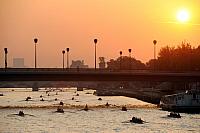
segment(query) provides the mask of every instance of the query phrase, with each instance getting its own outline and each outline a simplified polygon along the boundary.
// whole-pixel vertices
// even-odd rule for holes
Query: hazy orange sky
[[[189,42],[194,46],[200,44],[200,0],[172,0],[168,1],[164,0],[0,0],[0,47],[1,51],[0,60],[1,67],[3,67],[4,59],[4,53],[3,48],[7,46],[9,53],[9,61],[8,66],[12,66],[12,59],[14,58],[21,57],[25,59],[25,65],[29,67],[34,67],[34,45],[33,40],[36,36],[39,40],[37,48],[38,52],[38,67],[62,67],[62,50],[68,47],[70,48],[70,60],[83,59],[90,67],[94,67],[94,46],[93,39],[98,37],[97,52],[97,57],[104,56],[107,62],[111,58],[119,57],[119,51],[122,50],[124,55],[128,55],[128,48],[132,48],[132,55],[143,62],[146,62],[153,57],[153,45],[152,41],[155,39],[158,41],[157,50],[166,45],[176,45],[185,40]],[[183,8],[188,10],[190,14],[190,20],[185,24],[178,22],[176,18],[177,11]]]

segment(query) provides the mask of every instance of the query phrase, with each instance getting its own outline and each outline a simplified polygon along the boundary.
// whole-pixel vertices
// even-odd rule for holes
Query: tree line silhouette
[[[193,47],[189,44],[191,43],[182,42],[181,44],[176,47],[172,46],[173,47],[167,46],[161,48],[158,54],[158,58],[149,60],[146,64],[143,63],[139,60],[134,59],[136,58],[126,56],[118,57],[116,60],[112,59],[111,60],[107,62],[107,68],[112,69],[120,69],[124,70],[133,69],[147,69],[152,70],[171,71],[200,71],[200,45],[197,47]]]
[[[118,57],[116,60],[112,59],[111,60],[107,62],[107,68],[112,69],[119,69],[123,70],[136,69],[144,69],[146,68],[145,64],[140,61],[141,60],[136,60],[135,58],[126,56],[120,56],[122,57]]]

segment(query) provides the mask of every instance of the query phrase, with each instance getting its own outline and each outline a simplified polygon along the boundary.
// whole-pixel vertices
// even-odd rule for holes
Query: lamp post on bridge
[[[156,48],[157,40],[153,40],[154,48],[154,70],[155,72],[156,59]]]
[[[67,54],[67,68],[69,68],[69,48],[66,48]]]
[[[132,66],[131,65],[131,53],[132,49],[128,49],[129,55],[129,68],[130,70]]]
[[[96,45],[98,40],[96,39],[94,39],[95,49],[95,71],[96,69]]]
[[[7,48],[4,48],[5,56],[5,70],[7,67],[7,56],[8,52]]]
[[[37,38],[34,38],[35,48],[35,68],[37,68],[37,58],[36,51],[36,47],[38,40]]]
[[[121,71],[121,67],[122,63],[121,65],[122,61],[122,51],[120,51],[120,69]]]
[[[63,70],[64,68],[64,58],[65,50],[62,50],[63,58]]]

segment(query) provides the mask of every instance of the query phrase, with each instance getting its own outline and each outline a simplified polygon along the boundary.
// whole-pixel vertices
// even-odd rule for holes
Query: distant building
[[[13,67],[16,68],[24,68],[25,67],[24,62],[24,58],[13,58]]]
[[[102,69],[106,67],[105,57],[99,57],[99,68],[103,68]]]
[[[82,60],[75,60],[77,61],[72,60],[72,65],[71,63],[70,68],[89,68],[87,67],[89,66],[84,64],[84,60],[80,61]]]

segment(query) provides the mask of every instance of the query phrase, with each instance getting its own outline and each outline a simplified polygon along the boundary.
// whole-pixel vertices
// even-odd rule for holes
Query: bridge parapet
[[[179,82],[183,81],[194,82],[200,82],[200,72],[173,72],[159,71],[137,70],[126,70],[121,71],[106,69],[78,69],[80,70],[73,69],[51,68],[39,68],[35,69],[31,68],[10,68],[6,69],[0,69],[0,81],[172,81]]]

